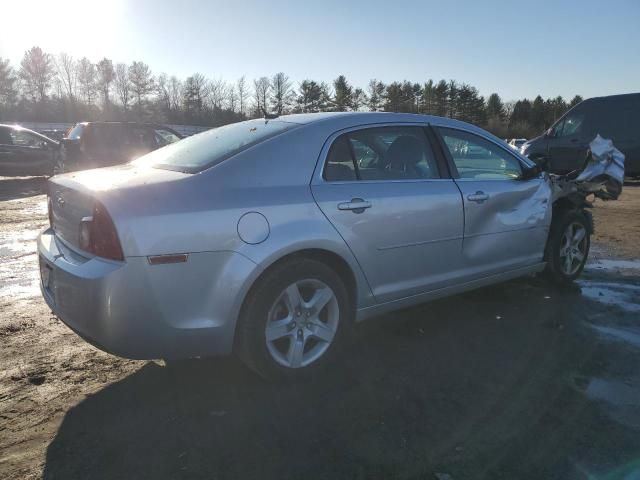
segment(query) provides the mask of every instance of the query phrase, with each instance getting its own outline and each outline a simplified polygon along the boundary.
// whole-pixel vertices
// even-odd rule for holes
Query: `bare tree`
[[[172,110],[176,111],[180,110],[182,105],[183,91],[183,84],[176,76],[172,76],[169,80],[168,88],[169,96],[169,101]]]
[[[229,111],[234,113],[237,112],[238,104],[238,96],[234,85],[227,85],[226,90],[226,106]]]
[[[40,47],[35,46],[26,52],[21,62],[21,68],[19,74],[21,80],[22,80],[25,92],[31,97],[34,102],[41,102],[45,100],[53,78],[55,73],[54,70],[54,65],[50,55],[43,52]]]
[[[142,104],[153,90],[153,78],[149,66],[142,62],[134,61],[129,68],[129,80],[131,84],[131,89],[136,99],[136,104],[138,112],[138,117],[142,118]]]
[[[55,62],[58,77],[62,83],[64,89],[67,96],[71,101],[75,100],[77,93],[77,86],[76,63],[73,57],[64,52],[59,54]]]
[[[129,78],[128,69],[127,65],[121,63],[117,63],[115,70],[115,83],[117,94],[125,112],[125,114],[128,110],[131,95],[131,86]]]
[[[236,87],[237,85],[237,92],[239,111],[241,117],[244,118],[245,114],[246,103],[248,95],[248,89],[246,85],[245,76],[243,75],[237,82]]]
[[[169,90],[169,81],[167,73],[161,73],[157,78],[155,83],[156,89],[157,100],[161,103],[164,109],[169,112],[171,111],[171,106]]]
[[[267,105],[270,94],[271,89],[271,85],[270,81],[268,77],[262,77],[254,80],[254,96],[256,111],[259,116],[264,114],[267,110]]]
[[[0,57],[0,106],[5,105],[12,105],[15,101],[17,94],[15,86],[16,79],[12,68],[9,63],[9,60],[4,60]]]
[[[228,88],[225,82],[221,78],[216,80],[211,80],[208,84],[208,104],[214,112],[223,108],[224,103],[228,96]]]
[[[115,79],[115,73],[112,61],[104,57],[97,65],[98,77],[98,85],[101,91],[105,108],[109,105],[110,101],[109,96],[111,85]]]
[[[93,104],[94,99],[94,95],[96,92],[96,67],[88,58],[84,57],[77,62],[77,77],[84,100],[89,106]]]
[[[292,85],[288,77],[282,71],[273,76],[271,83],[272,91],[272,105],[275,111],[280,116],[288,110],[293,100],[293,94]]]

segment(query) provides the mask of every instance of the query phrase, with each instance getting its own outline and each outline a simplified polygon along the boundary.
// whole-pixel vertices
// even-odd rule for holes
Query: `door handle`
[[[467,196],[467,199],[474,202],[481,203],[489,199],[489,195],[481,191],[477,191],[475,194],[471,194]]]
[[[343,202],[338,204],[338,210],[350,210],[354,213],[363,213],[365,209],[371,208],[371,203],[360,198],[354,198],[348,202]]]

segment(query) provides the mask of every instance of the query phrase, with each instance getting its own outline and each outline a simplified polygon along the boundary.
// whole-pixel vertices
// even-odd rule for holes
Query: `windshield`
[[[157,168],[180,171],[188,173],[196,173],[211,167],[248,148],[296,126],[297,124],[279,121],[266,121],[262,118],[228,125],[207,131],[172,144],[148,154],[135,161],[135,165],[150,165]]]
[[[81,137],[85,124],[78,123],[67,133],[67,139],[77,140]]]

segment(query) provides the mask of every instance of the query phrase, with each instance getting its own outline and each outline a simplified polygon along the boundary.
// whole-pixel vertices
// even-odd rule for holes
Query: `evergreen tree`
[[[487,118],[496,118],[502,120],[505,118],[505,108],[501,98],[497,93],[493,93],[488,97],[486,111]]]
[[[577,95],[573,97],[568,106],[568,108],[572,108],[578,104],[583,101],[583,97],[579,96],[581,95]]]
[[[353,92],[352,88],[347,81],[345,75],[340,75],[335,79],[333,83],[334,87],[334,97],[333,102],[335,111],[347,111],[351,107],[351,103]]]
[[[373,79],[369,81],[368,90],[368,98],[367,105],[370,111],[377,111],[381,109],[383,105],[384,99],[385,85],[381,82]]]

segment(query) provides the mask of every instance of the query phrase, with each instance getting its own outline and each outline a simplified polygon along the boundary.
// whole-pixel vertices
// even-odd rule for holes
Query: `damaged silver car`
[[[586,201],[587,194],[612,194],[607,168],[590,177],[552,177],[490,133],[466,123],[439,117],[385,113],[331,113],[295,115],[247,121],[204,132],[141,157],[132,164],[56,176],[49,183],[50,227],[38,237],[42,294],[56,315],[88,341],[111,353],[132,358],[177,358],[236,353],[253,369],[267,378],[302,376],[331,360],[346,343],[352,324],[382,313],[547,269],[555,280],[570,281],[580,275],[586,261],[593,227]]]

